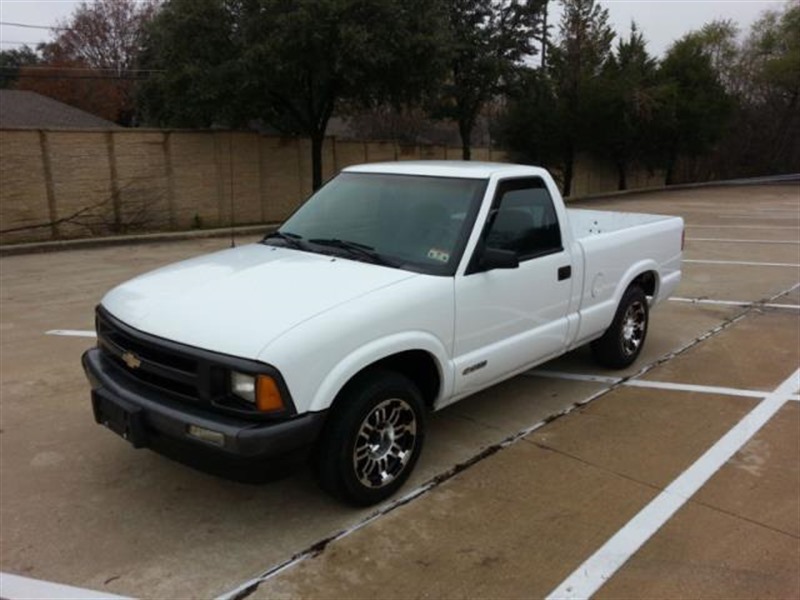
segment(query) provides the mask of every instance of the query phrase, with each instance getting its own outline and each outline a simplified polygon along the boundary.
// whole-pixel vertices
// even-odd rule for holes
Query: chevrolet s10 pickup
[[[370,505],[389,497],[405,482],[422,452],[427,414],[587,343],[599,364],[618,369],[634,363],[646,339],[650,308],[667,298],[680,282],[684,224],[680,217],[567,209],[549,172],[538,167],[472,162],[422,161],[362,165],[346,168],[314,194],[276,230],[259,242],[179,262],[140,276],[109,291],[95,311],[98,343],[81,358],[90,383],[94,418],[138,447],[162,448],[165,442],[197,455],[258,464],[280,463],[300,454],[312,459],[322,488],[352,505]]]

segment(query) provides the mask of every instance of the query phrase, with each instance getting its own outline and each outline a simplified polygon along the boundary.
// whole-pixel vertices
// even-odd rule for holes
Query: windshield
[[[436,275],[451,275],[455,272],[486,185],[487,180],[345,172],[332,179],[293,214],[267,242],[287,245],[304,251],[333,253],[357,260],[363,260]]]

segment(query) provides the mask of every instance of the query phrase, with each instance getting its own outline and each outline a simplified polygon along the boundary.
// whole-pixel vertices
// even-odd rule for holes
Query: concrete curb
[[[276,229],[281,223],[270,222],[259,225],[240,226],[233,228],[219,228],[211,229],[113,236],[16,244],[4,245],[0,246],[0,257],[37,253],[70,250],[77,250],[122,245],[174,242],[192,239],[223,238],[233,236],[263,234]]]
[[[576,196],[571,196],[564,199],[566,203],[588,200],[618,197],[656,192],[671,191],[712,187],[720,187],[744,185],[760,185],[773,183],[778,184],[785,183],[800,182],[800,173],[793,174],[759,177],[743,179],[712,181],[680,184],[612,191]]]

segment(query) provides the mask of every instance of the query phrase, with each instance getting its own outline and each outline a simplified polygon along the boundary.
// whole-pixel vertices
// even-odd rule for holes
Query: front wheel
[[[421,451],[424,438],[424,406],[418,389],[409,379],[395,372],[375,370],[362,376],[347,386],[337,401],[323,435],[318,449],[317,468],[320,485],[335,496],[351,504],[365,506],[377,503],[389,497],[402,486],[412,471]]]
[[[594,358],[602,366],[618,369],[630,366],[640,354],[647,334],[649,315],[647,297],[640,287],[633,285],[627,289],[623,296],[611,325],[602,337],[592,342],[591,347]]]

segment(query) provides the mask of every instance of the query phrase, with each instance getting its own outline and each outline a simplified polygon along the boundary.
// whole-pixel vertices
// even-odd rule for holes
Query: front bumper
[[[238,462],[247,461],[259,462],[307,453],[321,432],[326,412],[309,413],[282,421],[254,421],[216,413],[205,408],[174,399],[129,376],[117,365],[104,356],[101,350],[94,348],[84,353],[81,362],[92,387],[91,395],[95,421],[107,426],[137,447],[147,447],[159,451],[168,448],[178,448],[197,455],[231,459]],[[221,434],[217,443],[202,441],[189,435],[190,425]],[[163,451],[175,458],[174,452]]]

